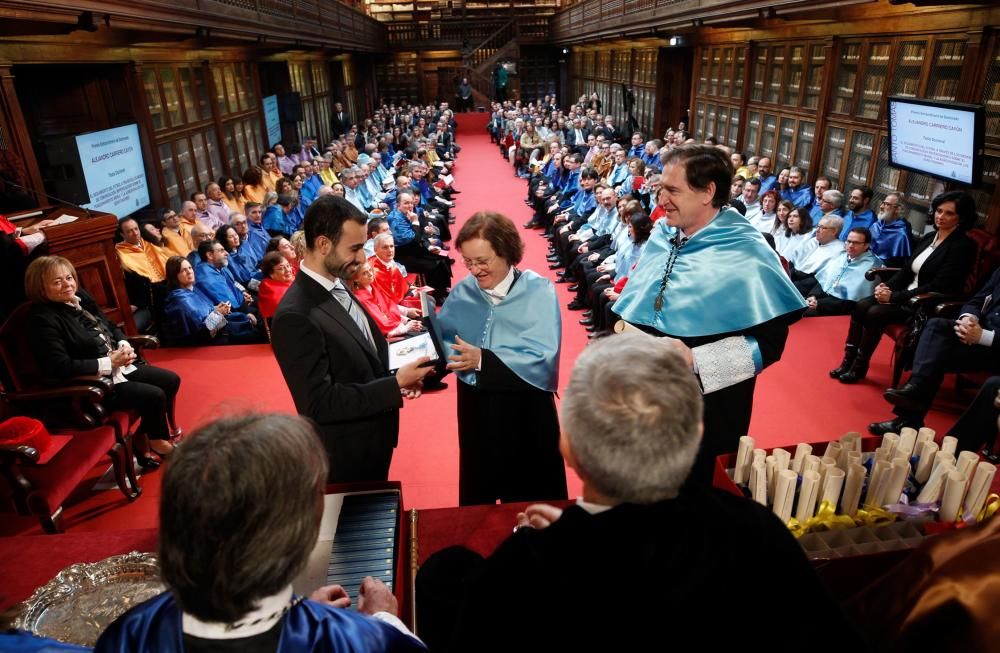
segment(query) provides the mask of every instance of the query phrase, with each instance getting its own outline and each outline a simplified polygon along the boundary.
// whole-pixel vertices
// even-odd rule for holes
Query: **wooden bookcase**
[[[614,117],[616,126],[622,129],[626,127],[622,89],[623,83],[631,89],[635,97],[633,115],[648,138],[657,137],[653,132],[656,117],[657,47],[638,47],[634,48],[608,48],[600,50],[574,50],[571,57],[570,66],[572,97],[567,100],[573,102],[582,95],[589,95],[596,92],[601,100],[604,114]]]
[[[770,156],[775,170],[794,165],[804,169],[810,182],[820,175],[831,177],[835,188],[847,191],[860,184],[873,187],[875,206],[889,191],[905,192],[913,224],[922,226],[931,199],[946,186],[926,176],[890,168],[887,161],[886,105],[889,95],[982,103],[986,106],[987,138],[982,188],[971,190],[982,218],[1000,223],[1000,204],[992,198],[1000,175],[1000,33],[985,32],[985,37],[966,31],[956,33],[852,36],[726,44],[707,44],[696,47],[692,99],[692,136],[699,142],[710,136],[749,155]]]

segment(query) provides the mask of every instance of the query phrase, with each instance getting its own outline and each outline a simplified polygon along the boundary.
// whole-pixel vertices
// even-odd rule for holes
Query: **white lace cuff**
[[[692,349],[696,369],[702,384],[704,394],[708,394],[752,378],[763,370],[763,363],[757,342],[753,337],[733,336],[697,347]]]
[[[217,334],[219,330],[226,326],[228,322],[225,317],[213,309],[206,317],[204,321],[205,326],[210,332],[213,337]]]

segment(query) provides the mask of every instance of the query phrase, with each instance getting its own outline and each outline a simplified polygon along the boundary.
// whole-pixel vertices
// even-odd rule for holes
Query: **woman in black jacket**
[[[978,247],[965,233],[974,226],[977,218],[974,200],[969,194],[957,190],[937,195],[932,202],[935,230],[922,238],[900,270],[885,283],[880,284],[875,288],[873,296],[859,301],[853,311],[845,345],[845,354],[840,366],[830,372],[830,376],[844,383],[855,383],[865,378],[871,357],[884,331],[889,324],[906,322],[913,314],[908,300],[917,295],[930,292],[950,294],[960,293],[975,263]]]
[[[113,389],[108,398],[110,407],[117,409],[136,409],[141,417],[140,432],[149,438],[149,449],[163,457],[173,452],[167,420],[167,409],[174,403],[180,382],[179,376],[171,371],[149,365],[139,358],[127,341],[124,333],[106,317],[90,295],[78,287],[78,279],[74,267],[67,259],[57,256],[43,256],[32,262],[25,273],[25,288],[28,299],[33,302],[29,320],[30,331],[29,338],[30,347],[44,375],[51,381],[61,381],[80,376],[103,376],[113,381]],[[145,443],[139,438],[137,447],[140,465],[154,469],[159,464],[144,453]]]

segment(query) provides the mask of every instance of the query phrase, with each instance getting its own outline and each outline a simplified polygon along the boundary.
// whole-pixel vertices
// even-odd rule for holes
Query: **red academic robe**
[[[406,297],[410,285],[403,276],[397,266],[388,267],[379,257],[374,255],[369,258],[369,263],[375,272],[374,285],[396,305],[401,304],[408,307],[420,308],[420,297]]]

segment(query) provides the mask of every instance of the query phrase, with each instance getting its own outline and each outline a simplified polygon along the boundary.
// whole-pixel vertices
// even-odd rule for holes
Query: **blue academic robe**
[[[176,288],[167,294],[164,306],[166,332],[174,339],[195,339],[202,338],[207,340],[213,337],[204,319],[214,310],[215,305],[197,288],[192,289]],[[252,335],[255,329],[250,323],[247,315],[232,311],[226,318],[229,333],[233,335]]]
[[[837,256],[825,262],[815,274],[816,279],[826,294],[844,300],[857,301],[872,295],[877,281],[865,279],[865,273],[873,267],[881,267],[884,263],[876,256],[869,251],[853,260],[849,260],[846,252],[842,252]]]
[[[253,264],[255,269],[259,264],[266,252],[266,248],[270,240],[270,236],[264,228],[262,223],[258,225],[250,221],[247,238],[240,247],[241,252],[245,255],[246,259]]]
[[[230,253],[228,258],[229,264],[226,269],[234,279],[245,287],[249,281],[254,278],[257,272],[256,265],[252,263],[244,252],[245,248],[241,247]]]
[[[645,151],[645,147],[642,143],[631,148],[628,153],[628,157],[642,158]]]
[[[408,218],[401,213],[398,209],[393,209],[386,217],[395,241],[397,247],[405,246],[412,242],[416,237],[416,233]]]
[[[245,302],[242,292],[237,288],[231,275],[207,262],[199,262],[195,269],[196,283],[196,288],[212,301],[214,305],[228,300],[234,308],[241,306]]]
[[[450,353],[457,336],[466,342],[492,352],[512,371],[525,382],[541,390],[554,393],[558,386],[558,369],[561,341],[561,320],[558,301],[552,282],[527,269],[517,278],[502,302],[494,305],[480,288],[472,275],[466,276],[453,287],[438,316],[445,351]],[[476,371],[457,373],[459,380],[470,385],[476,385]]]
[[[282,234],[289,237],[294,230],[286,213],[280,205],[275,204],[267,208],[263,216],[262,222],[264,229],[271,233]]]
[[[777,256],[760,233],[733,209],[725,209],[686,243],[676,259],[664,293],[661,310],[657,311],[654,305],[669,254],[674,248],[675,230],[662,219],[656,223],[639,263],[615,306],[615,311],[628,322],[652,327],[665,334],[677,337],[698,337],[737,332],[805,308],[804,300],[784,271]]]
[[[790,201],[796,207],[808,207],[812,205],[813,201],[813,194],[812,189],[808,186],[803,184],[796,189],[789,188],[780,193],[783,200]]]
[[[911,252],[910,231],[910,225],[906,220],[901,219],[888,223],[878,219],[870,227],[872,239],[871,244],[871,251],[884,260],[896,259],[909,257]]]
[[[876,219],[875,215],[870,209],[861,213],[856,213],[849,211],[844,219],[844,224],[841,232],[839,235],[839,240],[846,241],[847,236],[851,229],[861,227],[870,228]]]
[[[289,653],[305,651],[323,651],[329,653],[350,653],[396,651],[405,652],[426,650],[420,641],[404,634],[392,626],[350,610],[335,608],[306,599],[294,607],[285,615],[277,653]],[[166,592],[131,609],[109,626],[98,640],[95,649],[96,653],[155,653],[183,650],[183,635],[180,612],[172,595]]]
[[[765,178],[761,178],[761,185],[760,189],[759,194],[762,195],[775,187],[777,183],[777,175],[772,175]]]

